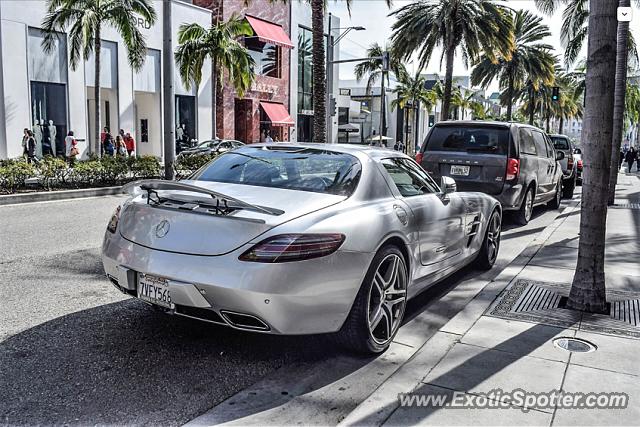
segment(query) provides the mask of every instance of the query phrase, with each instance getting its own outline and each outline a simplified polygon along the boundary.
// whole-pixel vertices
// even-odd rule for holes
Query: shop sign
[[[141,29],[150,29],[151,27],[151,23],[147,20],[141,17],[134,16],[131,19],[132,24],[137,27]]]

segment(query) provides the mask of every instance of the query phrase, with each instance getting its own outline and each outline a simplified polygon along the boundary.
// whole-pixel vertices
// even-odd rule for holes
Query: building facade
[[[268,135],[275,141],[290,140],[290,132],[295,123],[289,112],[290,94],[290,83],[289,74],[293,45],[290,36],[290,5],[285,2],[272,3],[265,0],[256,0],[249,2],[242,0],[193,0],[194,4],[212,10],[212,20],[226,20],[235,14],[244,17],[254,30],[253,36],[245,38],[244,43],[255,62],[255,79],[249,91],[240,97],[226,78],[218,93],[217,106],[217,136],[224,139],[232,139],[247,143],[263,142]]]
[[[45,154],[49,150],[59,154],[64,150],[64,138],[69,130],[74,131],[82,157],[91,153],[95,105],[94,90],[94,58],[80,63],[75,70],[69,67],[69,49],[66,34],[60,34],[52,52],[46,55],[41,46],[43,34],[40,28],[46,9],[46,1],[30,1],[28,9],[22,0],[6,0],[0,2],[0,114],[0,158],[13,158],[22,155],[21,140],[24,128],[32,129],[38,142],[37,154]],[[135,23],[147,39],[147,58],[141,71],[135,73],[128,64],[125,46],[117,31],[105,26],[102,30],[101,72],[101,127],[107,126],[115,134],[119,128],[135,136],[137,154],[163,157],[162,57],[174,53],[162,51],[162,1],[154,1],[158,19],[154,25],[140,19]],[[176,125],[183,128],[175,133],[186,139],[209,139],[212,133],[211,124],[212,106],[210,68],[206,63],[203,73],[204,79],[199,88],[188,91],[183,86],[176,67],[174,74]],[[172,27],[174,50],[179,26],[184,23],[196,22],[206,27],[210,24],[211,15],[209,11],[186,2],[172,0]]]

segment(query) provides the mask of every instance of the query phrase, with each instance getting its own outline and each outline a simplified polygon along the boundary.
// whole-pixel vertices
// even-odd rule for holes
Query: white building
[[[40,128],[43,137],[54,132],[58,151],[67,132],[73,130],[83,157],[90,152],[95,104],[93,83],[94,63],[92,58],[72,70],[68,64],[69,53],[67,38],[62,34],[52,53],[45,54],[41,46],[43,34],[40,29],[46,10],[46,1],[2,0],[0,4],[0,152],[0,158],[13,158],[22,155],[21,140],[24,128],[33,128],[44,122],[48,129]],[[122,39],[114,29],[108,27],[102,28],[101,77],[101,127],[108,126],[114,135],[121,129],[135,136],[138,155],[163,156],[162,129],[162,55],[167,54],[173,56],[172,52],[162,52],[162,1],[154,1],[158,19],[153,26],[141,19],[135,23],[145,36],[148,50],[146,62],[140,72],[133,72],[127,61],[127,54]],[[207,63],[202,71],[203,81],[198,90],[187,91],[182,85],[177,68],[174,73],[176,125],[184,124],[190,138],[207,139],[211,137],[211,119],[212,113],[210,67]],[[176,44],[178,28],[181,24],[196,22],[205,27],[210,27],[211,11],[183,2],[172,0],[172,23],[174,50]],[[52,120],[55,131],[48,131]]]

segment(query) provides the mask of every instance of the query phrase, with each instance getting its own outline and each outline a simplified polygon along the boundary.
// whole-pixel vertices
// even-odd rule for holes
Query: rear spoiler
[[[137,188],[147,192],[147,196],[154,192],[161,191],[182,191],[203,194],[210,196],[215,199],[223,202],[227,204],[233,204],[240,208],[275,216],[283,214],[283,210],[255,205],[218,192],[201,187],[189,184],[173,181],[154,179],[149,180],[141,180],[129,183],[124,186],[123,190],[127,193],[135,196],[140,194]]]

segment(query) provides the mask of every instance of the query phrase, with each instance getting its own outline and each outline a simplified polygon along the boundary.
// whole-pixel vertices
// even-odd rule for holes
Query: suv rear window
[[[570,149],[568,141],[564,138],[556,137],[551,137],[551,139],[555,148],[555,149],[562,150],[568,150]]]
[[[509,128],[493,126],[437,126],[429,133],[425,151],[456,151],[477,152],[506,155],[508,153],[509,135]]]

